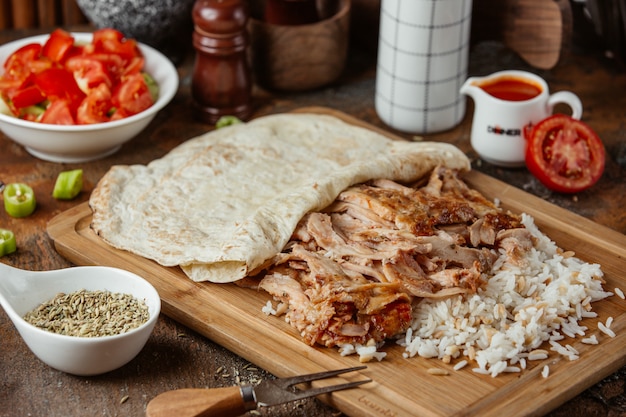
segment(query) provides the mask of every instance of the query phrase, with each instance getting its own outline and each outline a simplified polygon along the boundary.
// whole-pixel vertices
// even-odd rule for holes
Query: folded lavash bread
[[[404,182],[420,179],[439,164],[461,170],[470,170],[468,158],[456,147],[443,143],[398,141],[327,115],[294,113],[267,116],[213,131],[183,143],[162,158],[145,165],[113,166],[98,183],[89,200],[93,215],[91,227],[109,245],[153,260],[164,266],[180,266],[193,281],[230,282],[241,279],[281,251],[301,218],[309,211],[320,210],[332,203],[339,193],[349,186],[372,179],[383,178]]]

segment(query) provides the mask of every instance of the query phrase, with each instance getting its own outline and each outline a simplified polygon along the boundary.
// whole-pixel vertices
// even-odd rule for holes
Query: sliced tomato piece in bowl
[[[12,103],[16,108],[24,108],[30,106],[35,105],[45,100],[46,98],[45,96],[38,87],[34,85],[29,86],[19,90],[10,96]]]
[[[54,124],[63,125],[71,125],[75,124],[69,104],[66,100],[59,99],[51,102],[50,104],[43,114],[40,121],[42,123]]]
[[[543,120],[525,132],[527,142],[525,158],[526,166],[533,175],[548,188],[556,192],[569,193],[574,193],[582,191],[594,185],[600,178],[604,170],[606,157],[604,145],[598,136],[588,125],[581,121],[564,114],[556,114]]]
[[[0,78],[0,98],[4,99],[6,103],[11,109],[15,113],[16,109],[11,100],[14,95],[21,90],[28,86],[28,79],[20,80],[22,79],[16,79]]]
[[[38,59],[42,52],[42,45],[37,43],[29,43],[19,48],[9,56],[4,63],[4,67],[6,71],[6,74],[13,78],[19,78],[19,72],[24,71],[30,72],[30,63]]]
[[[105,63],[98,59],[87,56],[75,56],[68,59],[65,65],[66,69],[72,72],[77,83],[81,90],[86,93],[91,89],[104,82],[109,87],[113,86],[113,82]]]
[[[111,92],[107,85],[103,84],[100,84],[89,92],[77,110],[76,121],[79,124],[89,124],[106,122],[110,120],[109,112],[112,106],[111,101]]]
[[[126,63],[119,55],[112,53],[99,52],[97,53],[84,54],[83,56],[92,59],[96,60],[102,63],[108,74],[111,78],[113,84],[117,84],[124,72]]]
[[[0,77],[0,94],[9,95],[27,86],[32,80],[35,74],[48,68],[53,64],[48,59],[40,58],[42,48],[40,44],[32,43],[21,47],[11,54],[4,63],[4,72]]]
[[[144,66],[145,60],[146,59],[142,56],[139,56],[132,58],[126,65],[123,70],[123,75],[128,75],[141,72]]]
[[[149,89],[142,74],[136,73],[126,77],[113,91],[112,104],[126,117],[140,112],[150,107],[154,102]],[[120,118],[115,116],[115,119]]]
[[[66,100],[73,114],[86,95],[79,87],[72,73],[64,68],[51,68],[36,75],[35,80],[35,84],[45,95],[49,100],[61,99]]]
[[[128,61],[137,56],[141,56],[137,41],[133,39],[126,39],[122,33],[112,28],[105,28],[94,31],[93,36],[93,43],[95,52],[99,52],[114,53],[120,55],[124,60]]]
[[[62,63],[74,46],[74,37],[68,32],[59,28],[53,31],[48,39],[43,46],[42,54],[55,62]]]

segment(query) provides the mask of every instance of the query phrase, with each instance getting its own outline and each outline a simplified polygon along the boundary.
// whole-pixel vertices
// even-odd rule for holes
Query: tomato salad
[[[4,73],[0,78],[0,97],[4,105],[3,112],[29,121],[66,125],[99,123],[122,119],[140,112],[153,105],[158,95],[158,87],[154,81],[144,70],[144,58],[135,40],[125,38],[121,32],[108,28],[94,31],[91,44],[77,44],[71,34],[61,29],[54,30],[44,44],[31,43],[21,47],[11,54],[4,63]]]

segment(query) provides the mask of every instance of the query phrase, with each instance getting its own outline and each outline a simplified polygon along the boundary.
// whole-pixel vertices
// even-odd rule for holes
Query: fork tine
[[[306,398],[321,394],[352,388],[367,383],[372,380],[363,380],[354,382],[342,383],[335,385],[330,385],[322,387],[298,389],[292,389],[294,385],[332,377],[349,372],[365,369],[366,365],[357,367],[335,370],[303,375],[288,378],[268,379],[263,381],[254,388],[254,395],[257,406],[271,406]]]
[[[373,382],[369,379],[365,380],[351,382],[347,383],[339,384],[322,387],[299,390],[292,394],[292,399],[293,401],[311,397],[327,393],[353,388],[366,383]]]
[[[323,379],[325,379],[342,374],[367,368],[367,366],[356,366],[358,367],[347,368],[335,370],[309,374],[301,375],[293,377],[287,378],[281,378],[274,381],[274,382],[282,387],[289,387],[297,384]]]

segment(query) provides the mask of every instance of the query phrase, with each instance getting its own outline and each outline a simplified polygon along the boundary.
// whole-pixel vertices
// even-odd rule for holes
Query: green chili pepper
[[[147,86],[151,96],[153,100],[153,103],[157,101],[159,97],[159,87],[155,80],[148,74],[146,73],[142,73],[145,82]]]
[[[244,123],[240,119],[235,116],[227,115],[226,116],[222,116],[217,120],[216,125],[215,125],[217,129],[228,126],[235,125],[235,124]]]
[[[57,177],[53,191],[53,197],[57,199],[70,200],[76,197],[82,189],[83,183],[83,169],[77,169],[61,172]]]
[[[33,213],[36,207],[36,201],[33,189],[28,185],[20,183],[7,184],[3,192],[4,206],[6,211],[10,216],[19,218],[28,216]]]
[[[15,252],[17,248],[16,245],[16,240],[13,232],[9,230],[0,228],[0,257],[11,253]]]

